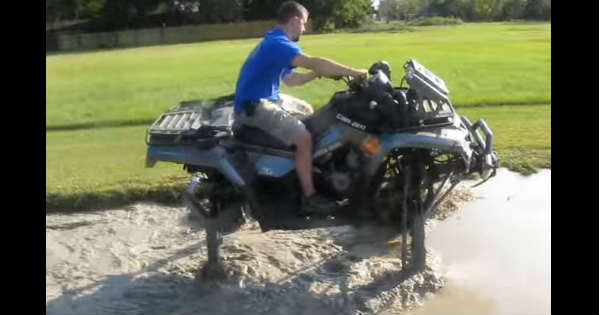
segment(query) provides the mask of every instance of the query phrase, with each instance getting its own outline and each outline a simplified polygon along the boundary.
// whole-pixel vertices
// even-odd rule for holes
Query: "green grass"
[[[46,199],[48,211],[59,207],[63,210],[73,208],[88,208],[94,205],[119,205],[131,200],[171,200],[175,198],[188,177],[180,165],[159,163],[153,168],[145,168],[146,145],[144,141],[145,127],[127,127],[47,132],[46,137]]]
[[[131,127],[108,128],[50,132],[46,133],[46,193],[64,192],[69,193],[76,193],[94,190],[108,190],[131,186],[138,186],[165,177],[184,173],[177,172],[182,168],[172,164],[165,164],[159,163],[155,168],[145,168],[146,145],[144,139],[146,128],[141,126]]]
[[[233,92],[240,66],[259,39],[250,39],[101,51],[72,54],[55,54],[46,56],[46,127],[121,125],[144,123],[155,118],[162,112],[182,100],[214,97]],[[551,25],[547,23],[468,23],[460,25],[419,27],[413,32],[343,33],[303,36],[301,45],[307,54],[327,57],[352,66],[368,68],[372,62],[383,59],[391,63],[394,83],[398,85],[403,73],[402,64],[410,58],[414,58],[442,77],[450,88],[453,103],[462,106],[489,104],[550,104]],[[305,99],[317,108],[328,101],[333,91],[343,89],[344,83],[321,79],[297,88],[282,87],[282,91]]]
[[[466,115],[474,123],[476,119],[483,118],[494,133],[494,149],[498,152],[502,167],[524,174],[535,173],[537,168],[551,168],[551,105],[537,105],[535,106],[502,106],[467,108],[459,110],[461,115]]]
[[[179,165],[160,163],[154,168],[145,168],[146,145],[144,141],[146,125],[167,109],[183,100],[212,98],[232,92],[240,65],[259,39],[250,39],[67,54],[46,55],[46,125],[48,130],[66,129],[46,132],[46,193],[47,211],[88,209],[121,205],[140,200],[171,202],[177,200],[189,177]],[[499,154],[502,166],[528,175],[539,167],[551,167],[550,23],[483,23],[446,26],[417,27],[415,32],[404,32],[393,25],[389,31],[370,33],[344,33],[304,36],[301,44],[306,53],[330,58],[353,66],[366,68],[374,61],[384,59],[392,65],[393,80],[397,86],[403,73],[402,66],[407,59],[414,57],[444,79],[451,90],[451,98],[461,114],[466,115],[473,121],[483,117],[495,133],[495,149]],[[340,81],[319,80],[297,88],[282,87],[282,92],[304,98],[318,108],[327,102],[334,91],[346,89]],[[106,125],[111,128],[65,130]],[[129,124],[138,126],[118,127]]]

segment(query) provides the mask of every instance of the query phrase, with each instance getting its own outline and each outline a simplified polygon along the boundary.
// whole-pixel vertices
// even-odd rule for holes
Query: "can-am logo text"
[[[363,130],[367,129],[366,128],[366,126],[361,124],[360,123],[351,121],[350,119],[338,113],[336,116],[337,119],[352,126],[353,127]]]

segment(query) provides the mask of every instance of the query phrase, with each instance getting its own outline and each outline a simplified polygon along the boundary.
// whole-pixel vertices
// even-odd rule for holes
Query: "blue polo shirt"
[[[250,101],[257,101],[262,98],[276,101],[279,97],[279,92],[280,82],[283,77],[294,72],[291,62],[297,55],[302,53],[301,48],[294,42],[290,40],[282,29],[276,28],[268,32],[263,39],[250,54],[241,68],[236,86],[234,112],[239,115],[244,109],[244,105]]]

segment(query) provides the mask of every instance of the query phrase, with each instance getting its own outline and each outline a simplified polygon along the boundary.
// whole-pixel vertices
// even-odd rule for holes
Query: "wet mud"
[[[390,313],[425,310],[428,304],[433,305],[440,292],[468,292],[469,288],[452,275],[453,260],[446,260],[445,246],[432,237],[445,223],[462,214],[465,207],[478,201],[478,196],[460,184],[454,194],[440,206],[440,210],[427,225],[428,249],[426,270],[418,273],[403,271],[399,246],[388,245],[393,233],[384,229],[366,226],[361,228],[341,227],[294,231],[272,231],[261,233],[257,223],[250,222],[234,233],[224,236],[220,251],[230,274],[223,280],[212,280],[201,277],[201,269],[206,260],[205,235],[202,225],[183,207],[168,207],[141,203],[125,208],[90,213],[46,215],[46,306],[48,314],[267,314],[357,314]],[[450,289],[459,286],[463,291]],[[487,303],[485,295],[480,302]]]

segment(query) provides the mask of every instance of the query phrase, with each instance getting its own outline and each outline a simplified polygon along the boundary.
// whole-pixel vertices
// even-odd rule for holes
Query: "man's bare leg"
[[[323,214],[327,214],[335,211],[337,206],[335,202],[316,193],[312,176],[312,140],[310,134],[305,131],[295,140],[296,148],[296,170],[299,177],[304,195],[302,203],[303,212],[315,212]]]
[[[303,192],[304,192],[304,196],[308,196],[314,194],[315,190],[312,178],[312,141],[311,137],[309,133],[305,131],[295,140],[296,148],[295,160],[296,164],[296,170],[299,177]]]

